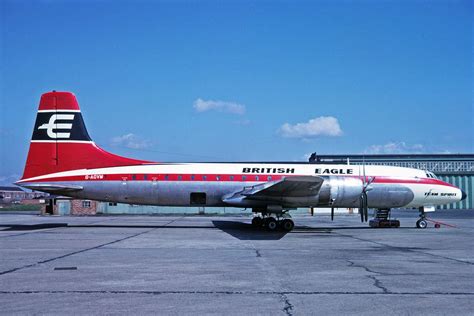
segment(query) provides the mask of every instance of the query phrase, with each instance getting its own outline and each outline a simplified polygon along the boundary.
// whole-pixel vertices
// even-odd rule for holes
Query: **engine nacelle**
[[[328,207],[351,207],[356,208],[360,206],[360,198],[364,184],[361,179],[353,177],[344,177],[330,176],[325,179],[320,191],[318,205]],[[403,185],[389,184],[382,184],[372,183],[366,188],[367,196],[368,206],[374,208],[392,208],[405,206],[413,200],[414,194],[411,189]]]
[[[320,190],[319,199],[319,206],[344,207],[359,207],[359,199],[362,193],[363,185],[362,180],[357,178],[351,177],[338,177],[329,176],[325,180]]]

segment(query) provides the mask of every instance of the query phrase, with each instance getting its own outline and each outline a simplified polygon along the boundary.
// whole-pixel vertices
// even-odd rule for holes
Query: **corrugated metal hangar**
[[[461,202],[440,206],[439,209],[474,209],[474,190],[473,186],[474,180],[474,154],[392,154],[388,155],[317,155],[318,162],[325,163],[347,163],[348,160],[350,164],[383,165],[405,167],[431,171],[437,175],[439,179],[452,184],[460,188],[467,194],[467,198]]]

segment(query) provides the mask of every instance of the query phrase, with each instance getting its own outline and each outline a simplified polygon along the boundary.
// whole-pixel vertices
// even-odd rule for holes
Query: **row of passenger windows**
[[[160,180],[172,180],[183,181],[181,180],[190,181],[197,181],[195,180],[208,181],[208,175],[196,175],[186,176],[180,175],[174,176],[166,175],[150,176],[145,174],[139,176],[134,174],[130,176],[132,180],[155,180],[153,181]],[[257,175],[247,176],[233,176],[235,175],[225,176],[217,175],[215,176],[210,176],[209,175],[209,180],[224,181],[233,181],[237,180],[244,181],[248,180],[259,181],[272,181],[272,176],[261,177]],[[126,180],[126,178],[123,179]]]

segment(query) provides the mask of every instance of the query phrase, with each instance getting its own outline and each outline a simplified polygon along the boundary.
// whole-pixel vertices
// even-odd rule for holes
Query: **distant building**
[[[55,197],[48,200],[43,206],[41,210],[41,214],[44,215],[96,215],[98,207],[100,202],[91,200],[72,199],[67,197]]]
[[[26,200],[32,200],[41,198],[48,195],[46,193],[38,192],[32,191],[34,192],[27,192],[22,189],[18,187],[8,186],[0,186],[0,203],[8,204],[11,203],[19,203]]]

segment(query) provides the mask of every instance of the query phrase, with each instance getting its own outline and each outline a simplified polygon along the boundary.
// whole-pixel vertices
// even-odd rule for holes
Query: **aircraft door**
[[[190,205],[206,205],[207,200],[206,193],[202,192],[192,192],[190,195]]]

